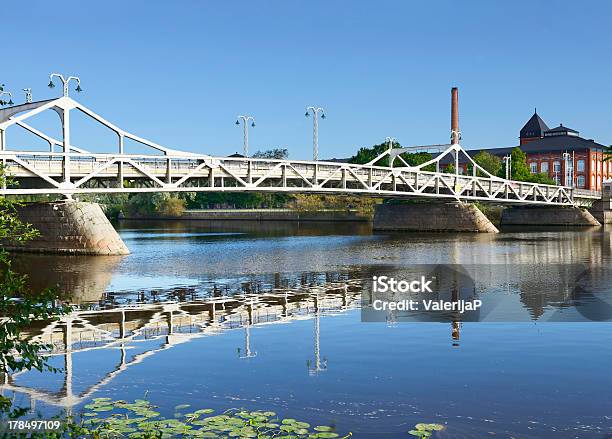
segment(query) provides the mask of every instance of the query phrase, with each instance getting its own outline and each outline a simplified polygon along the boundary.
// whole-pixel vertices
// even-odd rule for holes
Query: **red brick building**
[[[544,173],[559,184],[585,189],[601,191],[603,181],[612,178],[612,161],[603,161],[604,155],[604,145],[598,144],[592,139],[585,139],[579,136],[579,132],[563,125],[550,129],[537,113],[536,111],[520,131],[520,148],[526,153],[528,166],[533,174]],[[485,150],[500,157],[509,155],[513,148],[494,148]],[[470,151],[470,155],[476,154],[478,150]]]

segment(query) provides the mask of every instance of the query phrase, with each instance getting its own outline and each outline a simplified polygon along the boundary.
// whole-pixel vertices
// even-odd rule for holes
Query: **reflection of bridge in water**
[[[174,346],[200,337],[220,334],[229,329],[245,328],[245,350],[238,350],[239,358],[249,358],[255,356],[250,336],[250,328],[255,325],[282,323],[304,319],[313,319],[315,327],[314,362],[308,361],[308,369],[311,374],[326,369],[326,360],[322,360],[320,354],[320,332],[319,319],[322,313],[328,315],[359,307],[361,284],[360,280],[345,279],[314,286],[270,291],[257,294],[240,294],[232,296],[214,297],[183,303],[175,302],[143,303],[108,309],[81,309],[38,328],[34,328],[27,334],[32,340],[47,343],[53,347],[48,356],[62,356],[64,360],[63,381],[62,389],[56,392],[41,390],[16,384],[21,372],[4,377],[4,384],[0,389],[29,395],[31,407],[38,401],[64,408],[70,414],[74,406],[84,402],[101,388],[130,367],[139,364],[149,357]],[[96,383],[78,394],[73,391],[74,367],[73,354],[109,348],[120,349],[120,363]],[[160,345],[128,358],[127,350],[135,344],[161,340]]]

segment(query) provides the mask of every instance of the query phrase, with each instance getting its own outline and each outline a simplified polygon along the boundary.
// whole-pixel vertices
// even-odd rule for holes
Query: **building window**
[[[580,188],[584,188],[585,186],[586,181],[585,180],[585,176],[583,175],[579,175],[577,178],[577,186]]]
[[[535,162],[531,162],[530,165],[530,170],[532,174],[536,174],[537,172],[537,163]]]
[[[553,164],[553,171],[556,172],[561,172],[561,162],[559,161],[555,161]]]
[[[556,176],[555,175],[554,180],[557,185],[560,185],[561,183],[561,178],[560,176]]]
[[[548,174],[549,168],[549,164],[546,160],[545,162],[542,162],[540,168],[541,172],[544,173]]]
[[[594,172],[596,172],[595,161],[595,159],[592,159],[591,167],[591,171]]]
[[[585,170],[585,161],[583,160],[578,160],[577,163],[577,171],[580,172],[584,172]]]
[[[591,189],[595,189],[595,179],[594,175],[591,175]]]

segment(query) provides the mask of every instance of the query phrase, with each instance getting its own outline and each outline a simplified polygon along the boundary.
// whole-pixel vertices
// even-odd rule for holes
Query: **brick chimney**
[[[459,132],[459,125],[458,102],[458,88],[454,86],[451,90],[451,144],[458,144],[460,139]]]

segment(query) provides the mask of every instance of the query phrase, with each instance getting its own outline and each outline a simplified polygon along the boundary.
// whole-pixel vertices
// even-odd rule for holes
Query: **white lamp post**
[[[25,92],[25,95],[26,103],[32,103],[32,95],[31,88],[23,88],[25,89],[21,89]]]
[[[324,113],[324,109],[320,107],[308,106],[306,110],[305,116],[308,117],[312,111],[313,117],[313,160],[316,161],[318,160],[318,116],[321,112],[321,118],[325,119],[326,117]]]
[[[251,127],[255,127],[255,120],[253,116],[239,115],[235,123],[236,125],[240,125],[240,119],[243,123],[243,155],[248,158],[248,129],[249,121],[251,121]]]
[[[505,170],[506,180],[510,180],[511,178],[511,157],[509,154],[508,156],[504,156],[503,159],[505,166]]]
[[[77,82],[77,86],[74,91],[81,92],[82,90],[80,84],[80,78],[76,76],[71,76],[65,77],[61,74],[56,73],[52,73],[50,76],[49,88],[54,88],[55,86],[53,82],[53,78],[58,77],[63,85],[63,96],[68,98],[68,86],[71,80],[75,80]]]

